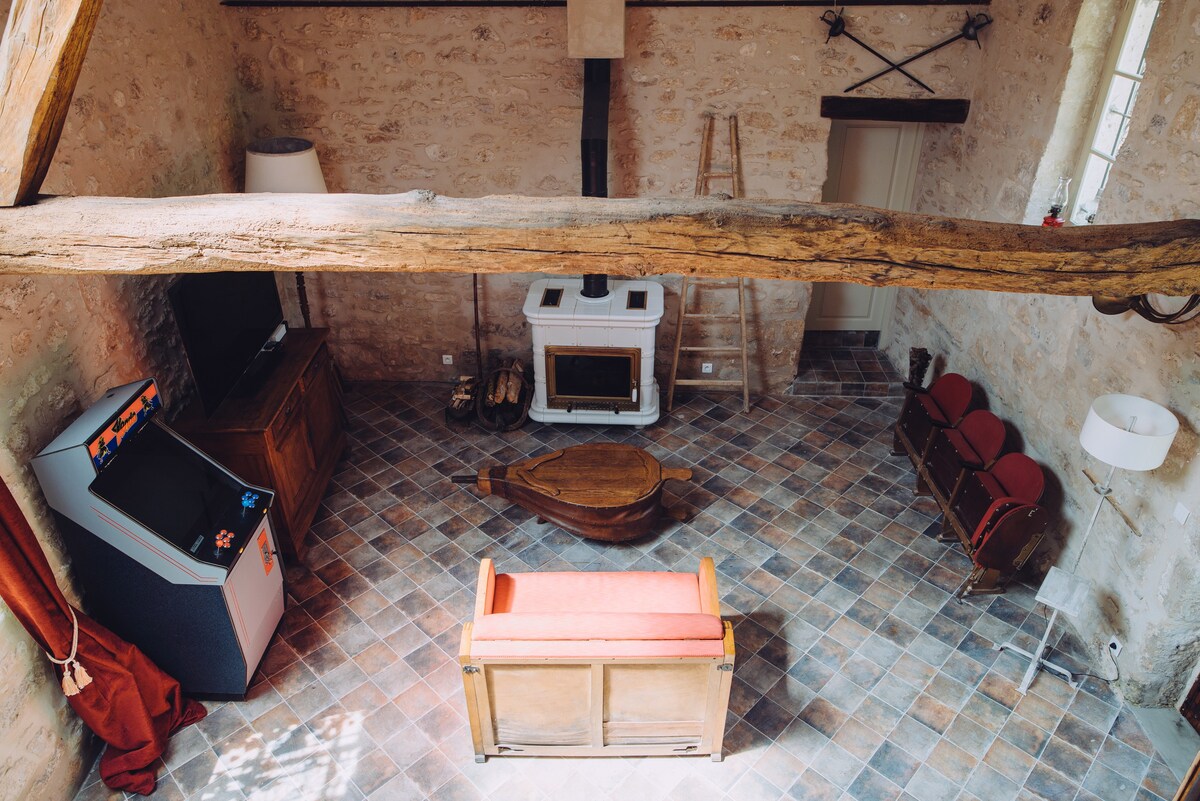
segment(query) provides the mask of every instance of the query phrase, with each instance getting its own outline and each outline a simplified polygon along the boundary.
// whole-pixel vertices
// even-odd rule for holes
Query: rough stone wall
[[[239,186],[245,142],[240,104],[240,85],[230,73],[228,18],[210,4],[176,0],[126,0],[104,5],[44,191],[48,193],[80,195],[119,195],[146,197],[232,190]]]
[[[463,275],[391,276],[367,273],[329,275],[315,285],[310,279],[310,302],[323,310],[316,323],[329,326],[342,373],[357,380],[413,380],[450,379],[464,372],[463,360],[474,357],[471,277]],[[793,379],[811,285],[801,282],[749,280],[747,284],[747,325],[751,341],[748,354],[752,393],[783,392]],[[528,324],[520,311],[535,274],[480,276],[481,343],[485,364],[515,355],[530,363],[532,348]],[[681,277],[649,278],[664,284],[666,311],[659,327],[655,373],[664,389],[671,364]],[[689,324],[686,341],[693,344],[738,345],[738,322],[730,321],[721,326]],[[732,290],[710,290],[701,297],[692,294],[691,311],[736,313],[736,293]],[[703,359],[714,362],[714,377],[737,379],[740,375],[740,356],[709,354]],[[699,356],[689,361],[685,356],[680,365],[680,376],[701,377]],[[456,363],[448,368],[440,363],[441,354],[452,354]],[[285,296],[294,296],[294,289],[285,278]]]
[[[988,6],[988,12],[996,22],[986,29],[979,75],[974,87],[970,116],[964,125],[926,125],[913,202],[914,210],[973,219],[1022,222],[1040,160],[1052,135],[1071,56],[1070,43],[1081,0],[1014,0]]]
[[[421,187],[461,197],[489,194],[568,195],[579,193],[579,128],[582,63],[566,57],[565,9],[291,9],[227,9],[235,21],[238,75],[246,91],[250,129],[255,135],[303,135],[316,141],[331,191],[399,192]],[[625,58],[614,63],[612,120],[613,196],[690,194],[694,180],[702,112],[739,110],[747,197],[817,199],[823,180],[828,122],[819,117],[819,96],[837,93],[880,63],[844,38],[827,44],[819,9],[629,9]],[[959,29],[962,11],[921,7],[892,9],[880,7],[847,13],[848,28],[886,53],[907,54]],[[912,69],[944,97],[967,95],[981,58],[974,48],[953,45],[915,64]],[[863,93],[918,97],[925,93],[894,73],[865,88]]]
[[[225,24],[215,4],[130,0],[105,4],[44,192],[64,194],[162,195],[233,190],[240,162],[230,156],[241,149],[237,84],[231,72]],[[28,461],[107,387],[153,374],[158,378],[169,404],[186,399],[190,381],[163,293],[170,279],[159,277],[113,278],[21,277],[0,275],[0,472],[37,532],[61,586],[74,601],[78,598],[54,525]],[[93,738],[67,705],[47,660],[12,616],[0,604],[0,800],[71,798],[96,752]],[[0,16],[7,17],[9,0],[0,0]]]
[[[242,35],[235,37],[238,70],[254,135],[300,135],[316,141],[331,191],[394,192],[423,188],[461,197],[493,194],[574,195],[580,188],[579,152],[582,64],[566,57],[565,9],[367,9],[231,9]],[[746,196],[819,200],[826,169],[827,121],[819,116],[819,96],[837,93],[880,63],[845,38],[826,44],[820,9],[688,9],[629,9],[626,58],[614,63],[610,184],[612,196],[687,196],[693,192],[703,112],[738,112]],[[470,281],[459,276],[324,275],[310,281],[317,321],[331,324],[334,349],[343,372],[350,378],[450,378],[460,367],[443,368],[440,356],[471,349]],[[759,281],[752,290],[750,343],[755,390],[783,391],[794,376],[810,288],[803,283]],[[906,55],[959,29],[961,10],[878,7],[847,13],[849,29],[886,53]],[[519,309],[533,275],[483,278],[485,350],[528,356],[531,342]],[[959,44],[912,66],[942,97],[967,95],[981,58],[976,50]],[[669,363],[679,280],[667,280],[668,312],[659,334],[658,375],[663,382]],[[921,91],[893,73],[863,92],[918,97]],[[727,128],[723,118],[716,125],[714,167],[728,163]],[[729,191],[728,183],[716,181],[713,191]]]
[[[1021,431],[1024,449],[1052,472],[1052,498],[1061,519],[1037,557],[1043,569],[1054,563],[1069,569],[1081,555],[1083,532],[1097,499],[1082,471],[1083,467],[1102,478],[1107,468],[1086,454],[1078,444],[1078,432],[1093,398],[1113,391],[1140,395],[1169,407],[1182,425],[1165,465],[1150,473],[1116,472],[1113,495],[1137,523],[1139,538],[1111,508],[1103,509],[1078,571],[1094,583],[1093,606],[1074,625],[1100,656],[1110,634],[1117,633],[1127,645],[1120,660],[1123,693],[1133,704],[1174,705],[1192,677],[1200,650],[1195,624],[1200,608],[1200,583],[1194,559],[1200,543],[1200,461],[1196,459],[1200,422],[1200,322],[1178,327],[1154,325],[1131,314],[1108,318],[1093,311],[1089,299],[982,293],[901,290],[890,356],[901,365],[910,346],[925,346],[944,357],[945,369],[962,372],[985,389],[991,408]],[[1196,61],[1200,46],[1200,6],[1166,1],[1152,37],[1146,77],[1128,136],[1101,206],[1099,222],[1128,222],[1200,216],[1200,86]],[[1029,163],[1023,147],[997,152],[989,147],[988,164],[926,160],[923,181],[937,191],[920,196],[921,210],[1020,222],[1025,203],[1020,194]],[[992,63],[976,92],[980,108],[1005,108],[1006,80],[993,80],[998,72],[1026,69],[1020,64],[1038,45],[1024,40],[1008,52],[1014,64]],[[1039,34],[1054,51],[1071,25],[1067,16]],[[1033,116],[1031,132],[1017,139],[1035,154],[1046,146],[1029,137],[1048,130]],[[1194,512],[1186,526],[1180,526],[1172,516],[1177,500]],[[1015,13],[1026,19],[1036,4],[1019,3]],[[1007,124],[1000,122],[978,117],[975,129]]]

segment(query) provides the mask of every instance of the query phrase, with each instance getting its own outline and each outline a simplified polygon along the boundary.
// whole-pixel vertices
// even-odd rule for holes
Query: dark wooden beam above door
[[[820,110],[821,116],[829,119],[887,121],[922,123],[963,123],[967,119],[971,100],[960,99],[891,98],[844,96],[822,96]]]

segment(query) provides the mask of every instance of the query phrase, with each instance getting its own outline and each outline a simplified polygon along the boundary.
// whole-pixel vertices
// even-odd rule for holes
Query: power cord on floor
[[[1072,672],[1072,681],[1078,681],[1084,678],[1094,678],[1107,683],[1113,683],[1119,681],[1121,675],[1119,665],[1116,660],[1113,649],[1107,647],[1103,650],[1107,652],[1114,667],[1116,674],[1113,678],[1106,677],[1096,674],[1085,672]],[[1043,617],[1049,617],[1044,613],[1047,608],[1044,603],[1036,605],[1043,607]],[[1051,646],[1050,651],[1057,650]],[[1070,654],[1063,654],[1070,657]]]
[[[1096,674],[1088,673],[1072,673],[1073,678],[1077,680],[1088,677],[1097,679],[1107,683],[1111,683],[1119,681],[1120,677],[1120,670],[1119,665],[1116,661],[1113,649],[1109,648],[1104,649],[1108,653],[1116,671],[1116,676],[1112,678],[1104,677]]]

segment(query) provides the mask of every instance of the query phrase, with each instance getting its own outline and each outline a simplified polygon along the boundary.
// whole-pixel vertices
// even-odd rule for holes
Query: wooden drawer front
[[[272,438],[278,443],[292,435],[291,430],[302,417],[303,407],[303,387],[298,383],[289,394],[271,424],[270,431]]]
[[[326,361],[324,371],[311,375],[311,383],[306,385],[305,403],[306,407],[305,415],[313,454],[318,463],[324,464],[329,460],[335,460],[341,455],[333,451],[341,436],[343,426],[337,385],[330,365]]]
[[[289,510],[295,509],[301,502],[306,483],[310,481],[315,467],[307,438],[301,427],[293,427],[292,433],[300,436],[291,436],[276,443],[275,463],[273,471],[277,488]]]
[[[306,369],[302,377],[301,384],[306,392],[316,383],[320,382],[325,375],[332,372],[332,367],[327,345],[322,345]]]

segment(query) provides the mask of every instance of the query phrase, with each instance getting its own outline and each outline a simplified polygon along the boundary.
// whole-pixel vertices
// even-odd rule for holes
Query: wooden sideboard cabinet
[[[326,342],[328,329],[298,329],[289,331],[284,341],[283,355],[257,392],[248,396],[232,395],[206,420],[198,403],[185,410],[172,425],[180,434],[246,481],[273,489],[278,494],[270,513],[276,536],[290,562],[298,562],[306,553],[305,537],[346,443],[340,390]]]

